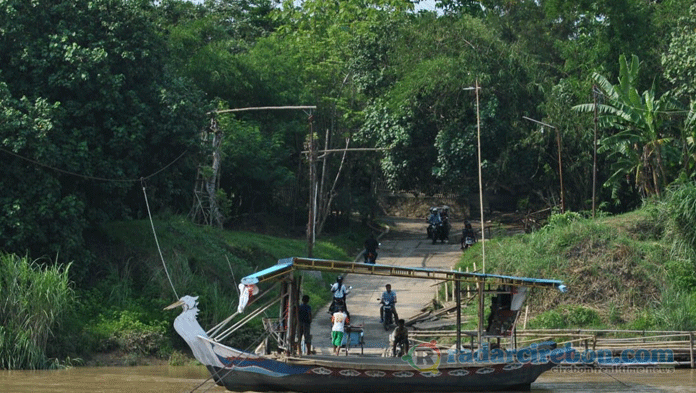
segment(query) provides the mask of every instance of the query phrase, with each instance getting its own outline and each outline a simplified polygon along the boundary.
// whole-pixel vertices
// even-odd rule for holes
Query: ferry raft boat
[[[311,393],[368,392],[444,392],[529,390],[532,383],[544,372],[572,357],[574,350],[569,347],[558,348],[554,342],[545,342],[522,348],[515,348],[514,339],[510,348],[499,348],[500,338],[509,338],[530,288],[553,289],[566,292],[562,281],[554,280],[419,268],[412,268],[305,258],[281,259],[278,264],[243,278],[240,284],[241,295],[237,312],[207,332],[197,322],[198,306],[196,297],[186,296],[166,308],[171,309],[181,306],[184,311],[175,319],[174,328],[190,347],[196,359],[206,366],[215,382],[231,391],[291,391]],[[455,286],[457,323],[456,343],[452,349],[444,350],[433,343],[413,344],[408,354],[397,358],[364,353],[354,356],[328,356],[322,355],[302,356],[300,343],[296,343],[297,315],[302,277],[298,272],[306,270],[356,275],[374,275],[434,280],[438,282],[448,282]],[[267,334],[265,341],[254,350],[240,350],[224,344],[224,340],[253,318],[258,318],[275,304],[279,304],[279,319],[262,319]],[[478,331],[461,330],[462,284],[473,285],[478,300]],[[495,296],[488,319],[488,326],[484,327],[484,296]],[[265,297],[271,298],[235,323],[234,318],[244,313],[247,306],[256,305]],[[272,338],[277,350],[270,351]],[[259,286],[267,288],[261,293]]]

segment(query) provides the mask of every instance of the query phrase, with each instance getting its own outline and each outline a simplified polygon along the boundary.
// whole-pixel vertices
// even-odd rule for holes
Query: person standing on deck
[[[310,328],[312,320],[312,312],[311,307],[308,303],[310,299],[308,295],[303,295],[302,299],[302,303],[299,307],[298,312],[298,335],[297,342],[301,344],[303,337],[305,344],[306,350],[306,354],[311,354],[311,339]],[[300,353],[302,352],[300,347]]]
[[[345,325],[347,323],[349,323],[347,314],[345,312],[345,306],[339,306],[338,311],[333,314],[332,319],[333,324],[332,329],[332,342],[334,350],[335,355],[339,355],[341,345],[343,340]]]

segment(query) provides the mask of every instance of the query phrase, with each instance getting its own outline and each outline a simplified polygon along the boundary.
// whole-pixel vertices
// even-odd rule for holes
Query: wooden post
[[[471,289],[469,283],[467,283],[467,297],[470,297],[471,295]],[[469,270],[469,267],[466,267],[466,271],[468,274]]]
[[[483,332],[484,305],[484,287],[485,283],[481,278],[477,282],[479,300],[478,315],[478,330],[477,334],[478,344],[478,348],[481,349],[482,348]]]
[[[293,327],[295,321],[293,317],[295,301],[294,302],[295,294],[295,284],[292,278],[292,273],[290,273],[290,281],[288,287],[287,314],[287,328],[286,332],[287,352],[290,355],[294,355],[294,325]]]
[[[695,368],[694,351],[694,339],[693,332],[689,332],[690,344],[690,368],[693,369]]]
[[[280,349],[281,348],[286,347],[287,339],[287,324],[286,317],[285,313],[287,304],[287,283],[280,281],[280,298],[278,323],[279,335],[278,345]]]
[[[593,85],[594,114],[594,127],[593,150],[593,164],[592,199],[592,218],[595,219],[596,209],[596,188],[597,166],[597,127],[598,123],[597,108],[597,87]],[[693,363],[692,366],[693,369]]]
[[[526,326],[528,315],[528,311],[529,307],[527,304],[525,307],[525,314],[523,326],[523,330],[526,330]]]
[[[453,284],[454,284],[456,296],[455,295],[456,307],[457,329],[457,336],[456,341],[457,347],[457,351],[460,351],[462,349],[461,344],[461,283],[459,280],[455,280]]]
[[[315,215],[316,201],[316,184],[315,151],[314,143],[315,144],[312,122],[312,115],[309,118],[309,147],[308,145],[309,154],[308,158],[309,162],[309,196],[308,215],[307,234],[306,232],[308,247],[308,257],[313,257],[313,251],[316,219]]]

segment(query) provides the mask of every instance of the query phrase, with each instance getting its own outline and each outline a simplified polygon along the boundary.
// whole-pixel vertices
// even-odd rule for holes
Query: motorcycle
[[[385,331],[389,329],[394,323],[393,318],[393,305],[390,301],[386,300],[380,300],[382,306],[383,324]]]
[[[449,239],[449,224],[446,220],[436,225],[433,231],[432,244],[436,244],[439,239],[444,243],[444,241]]]
[[[345,298],[333,298],[333,300],[329,308],[328,313],[332,315],[334,313],[338,310],[340,306],[345,306]],[[347,307],[346,310],[347,312]]]
[[[406,348],[406,344],[403,340],[399,342],[398,342],[396,346],[396,350],[393,354],[394,357],[398,357],[399,358],[406,355],[407,353]]]
[[[376,252],[369,251],[369,252],[366,251],[364,255],[364,263],[369,264],[375,264],[376,262],[376,256],[377,258]]]
[[[462,244],[461,249],[466,250],[472,246],[475,242],[474,238],[471,236],[466,236],[463,241]]]
[[[346,292],[342,298],[338,298],[334,297],[330,306],[327,312],[331,315],[338,310],[340,306],[344,306],[346,312],[348,311],[345,299],[348,293],[352,290],[352,286],[348,286]]]

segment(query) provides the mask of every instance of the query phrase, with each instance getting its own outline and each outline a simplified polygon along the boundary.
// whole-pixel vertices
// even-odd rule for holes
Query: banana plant
[[[656,99],[654,86],[640,94],[637,89],[639,66],[638,56],[633,55],[630,64],[622,54],[620,58],[620,72],[618,84],[612,84],[602,75],[594,72],[592,79],[603,92],[605,102],[601,104],[592,103],[578,105],[572,108],[580,112],[595,112],[595,105],[599,116],[598,123],[602,128],[614,131],[600,140],[599,153],[608,153],[612,173],[604,185],[611,187],[615,197],[620,181],[625,178],[631,180],[643,196],[655,195],[660,196],[662,190],[669,180],[666,169],[665,152],[673,147],[674,137],[668,134],[665,113],[677,107],[678,103],[667,93]]]

